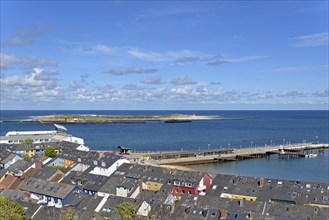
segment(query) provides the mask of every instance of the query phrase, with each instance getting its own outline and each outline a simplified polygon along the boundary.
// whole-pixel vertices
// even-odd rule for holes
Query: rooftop
[[[46,195],[58,198],[63,199],[71,192],[75,189],[75,186],[67,184],[52,182],[45,180],[39,179],[32,177],[31,177],[19,188],[22,190],[27,191],[38,194]]]

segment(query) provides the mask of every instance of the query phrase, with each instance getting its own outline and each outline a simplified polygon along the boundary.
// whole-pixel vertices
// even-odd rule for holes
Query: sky
[[[272,110],[327,110],[329,101],[328,80],[328,1],[232,1],[223,1],[43,1],[1,1],[1,46],[0,109],[23,109],[32,110],[42,109],[94,110]]]

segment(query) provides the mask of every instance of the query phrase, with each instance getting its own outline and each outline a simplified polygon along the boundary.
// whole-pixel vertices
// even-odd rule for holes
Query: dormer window
[[[178,181],[174,181],[174,185],[180,186],[180,182]]]
[[[75,180],[71,179],[71,183],[74,184],[76,184]]]
[[[82,185],[82,181],[80,179],[78,182],[78,185]]]
[[[106,163],[104,162],[102,162],[102,166],[105,167],[106,165]]]
[[[97,161],[95,160],[93,161],[94,165],[97,165]]]
[[[81,158],[78,158],[78,162],[81,162]]]

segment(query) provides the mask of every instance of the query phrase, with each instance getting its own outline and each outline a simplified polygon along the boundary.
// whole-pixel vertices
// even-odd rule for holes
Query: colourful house
[[[150,181],[146,181],[145,184],[146,184],[146,188],[147,190],[158,191],[163,185],[163,183],[156,182]]]
[[[208,191],[212,182],[212,178],[206,173],[202,173],[189,171],[181,171],[181,170],[176,172],[174,178],[168,180],[168,184],[172,184],[171,193],[175,196],[180,196],[184,194],[203,195]]]

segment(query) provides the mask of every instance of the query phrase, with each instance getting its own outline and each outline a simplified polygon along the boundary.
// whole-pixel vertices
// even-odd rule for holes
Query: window
[[[188,194],[191,194],[191,191],[189,189]]]
[[[183,195],[185,192],[185,190],[182,190]]]
[[[178,181],[174,181],[174,185],[180,186],[180,182]]]
[[[178,191],[180,190],[176,189],[176,193],[180,192]]]

